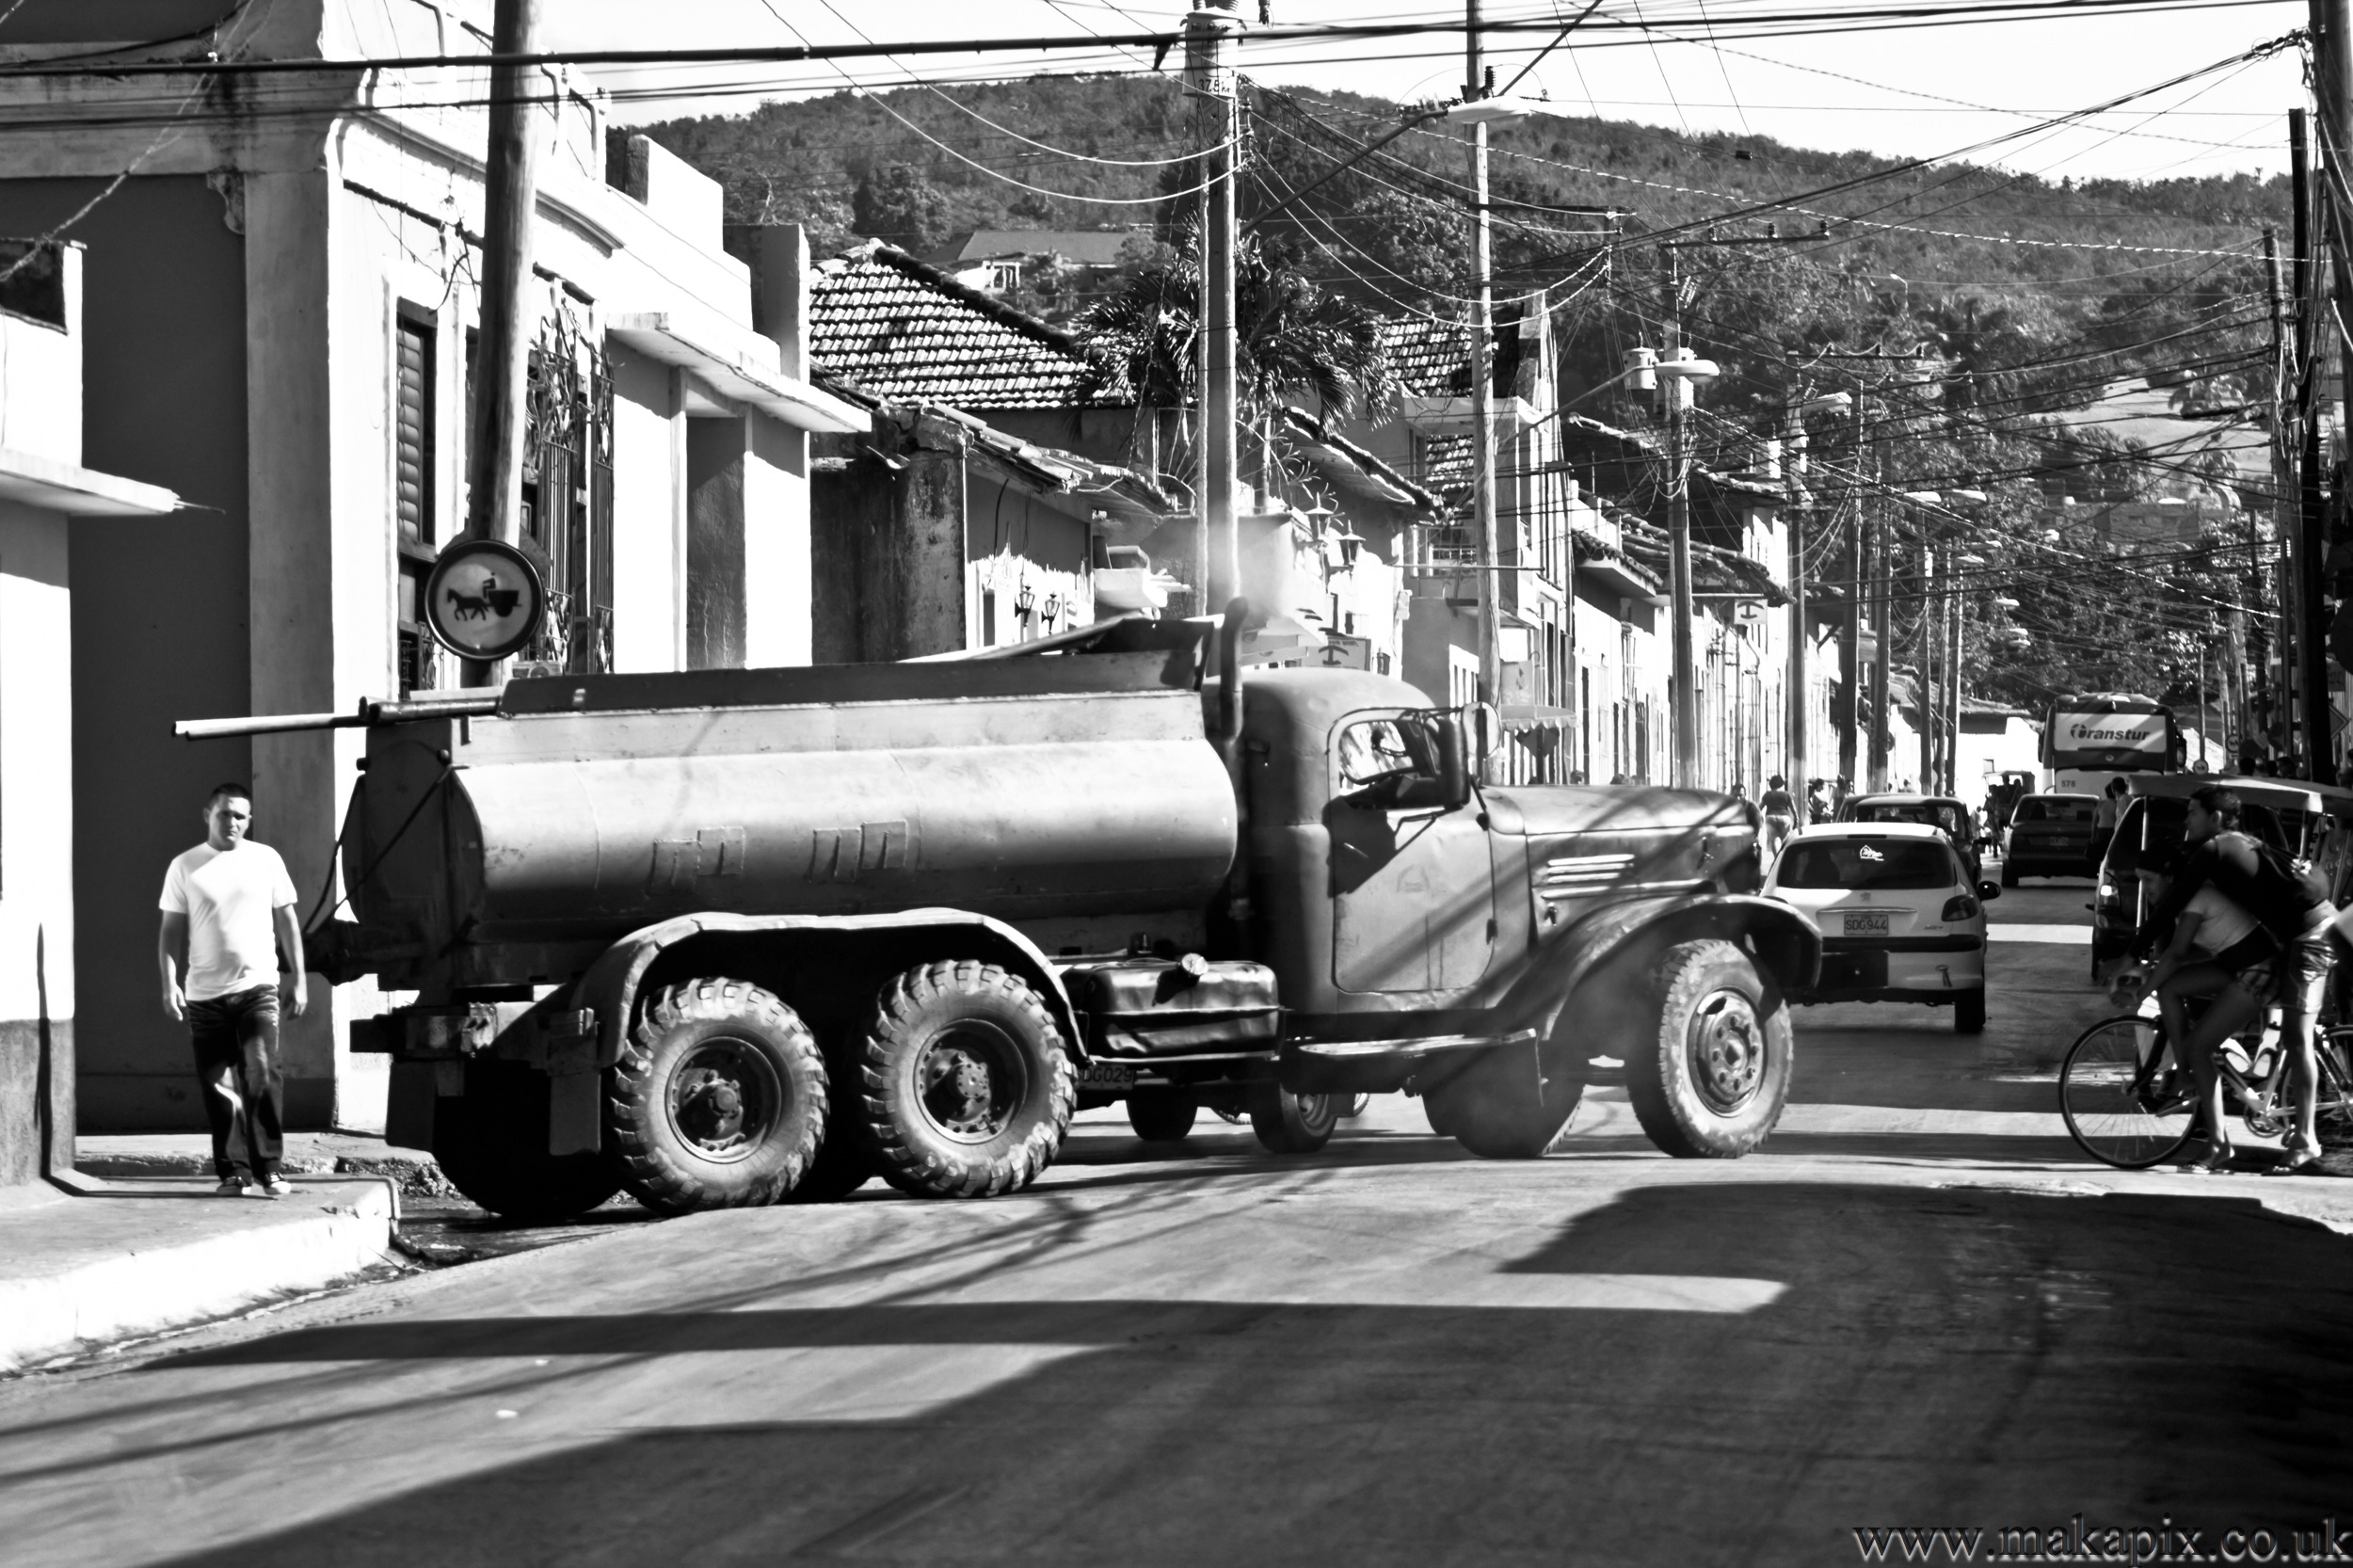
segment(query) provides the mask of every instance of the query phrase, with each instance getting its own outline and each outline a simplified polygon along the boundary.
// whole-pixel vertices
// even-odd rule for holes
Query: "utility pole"
[[[1923,793],[1933,793],[1938,774],[1937,753],[1942,728],[1938,698],[1942,682],[1936,646],[1942,615],[1936,597],[1937,581],[1935,549],[1923,529],[1917,548],[1921,587],[1917,620],[1919,649],[1916,681],[1919,720],[1918,745],[1919,752],[1918,787]]]
[[[1867,763],[1869,787],[1875,791],[1885,790],[1892,755],[1893,733],[1889,707],[1893,652],[1892,617],[1893,541],[1882,507],[1871,523],[1871,565],[1873,600],[1874,654],[1872,664],[1872,725]],[[1871,472],[1865,478],[1866,486],[1877,484],[1876,452]]]
[[[2284,666],[2295,705],[2294,748],[2300,753],[2307,777],[2315,776],[2324,764],[2329,742],[2329,713],[2322,629],[2324,615],[2320,571],[2325,523],[2319,421],[2315,405],[2321,391],[2320,366],[2325,362],[2322,295],[2326,280],[2313,262],[2316,241],[2310,219],[2314,201],[2327,196],[2313,193],[2303,113],[2291,110],[2292,184],[2298,238],[2297,299],[2301,355],[2297,366],[2300,473],[2298,516],[2285,537],[2293,595],[2284,604],[2294,659]],[[2315,17],[2337,0],[2313,0]],[[2331,72],[2325,68],[2315,73],[2324,83]],[[2324,63],[2336,52],[2323,46]]]
[[[1859,377],[1851,414],[1854,435],[1852,508],[1849,523],[1847,614],[1840,634],[1841,679],[1844,690],[1839,742],[1838,775],[1851,782],[1859,777],[1860,728],[1865,686],[1860,631],[1866,597],[1869,566],[1863,477],[1865,407],[1862,385]]]
[[[1199,559],[1205,614],[1221,613],[1240,591],[1239,537],[1234,498],[1238,479],[1236,369],[1238,346],[1235,275],[1238,236],[1235,192],[1237,95],[1230,50],[1244,22],[1227,0],[1210,0],[1185,17],[1186,85],[1194,100],[1196,143],[1201,152],[1201,389],[1202,421],[1197,506],[1203,537]]]
[[[2297,516],[2295,463],[2297,408],[2291,401],[2295,359],[2284,318],[2283,286],[2275,227],[2266,226],[2264,232],[2268,304],[2273,341],[2273,417],[2270,441],[2274,488],[2273,521],[2276,537],[2283,541],[2291,537]],[[2242,747],[2251,728],[2260,731],[2267,742],[2278,732],[2279,715],[2272,710],[2279,684],[2271,677],[2269,658],[2254,667],[2255,689],[2252,712],[2243,699],[2240,712]],[[2264,602],[2259,533],[2250,508],[2248,520],[2247,597],[2250,607],[2259,610]],[[2300,110],[2291,116],[2293,142],[2301,143]],[[2304,224],[2300,202],[2297,215],[2297,230],[2301,233]]]
[[[1805,519],[1808,499],[1804,479],[1807,467],[1807,440],[1803,419],[1803,393],[1787,409],[1784,431],[1784,471],[1789,511],[1788,575],[1790,600],[1788,618],[1790,632],[1786,668],[1788,684],[1784,771],[1795,797],[1806,798],[1805,778],[1809,773],[1807,666],[1808,661],[1807,604],[1804,573]]]
[[[1947,544],[1945,571],[1948,592],[1946,608],[1947,629],[1945,643],[1948,680],[1945,793],[1959,797],[1961,778],[1959,770],[1962,724],[1963,613],[1957,571],[1958,547]]]
[[[1501,562],[1496,514],[1496,472],[1493,384],[1492,226],[1489,206],[1489,125],[1483,119],[1473,121],[1469,142],[1470,175],[1474,192],[1473,240],[1474,279],[1470,356],[1472,410],[1474,426],[1473,491],[1477,566],[1477,632],[1481,702],[1497,705],[1498,725],[1501,685],[1498,607]],[[1475,103],[1486,97],[1490,87],[1481,71],[1480,0],[1466,0],[1465,102]],[[1481,776],[1493,783],[1493,758],[1499,753],[1498,737],[1490,737],[1482,752]]]
[[[2306,377],[2319,396],[2320,369],[2334,360],[2345,386],[2353,388],[2353,343],[2344,339],[2344,312],[2353,309],[2353,259],[2343,240],[2353,216],[2347,210],[2348,181],[2353,181],[2353,4],[2346,0],[2311,0],[2316,43],[2313,83],[2321,130],[2316,197],[2335,221],[2317,226],[2332,261],[2334,309],[2326,315],[2315,313],[2311,369]],[[2301,584],[2304,640],[2302,668],[2307,708],[2309,777],[2335,783],[2334,706],[2329,697],[2326,599],[2327,513],[2321,505],[2308,505],[2304,518],[2307,575]],[[2316,417],[2305,451],[2317,464],[2319,442]],[[2307,491],[2307,502],[2319,500],[2316,481]],[[2333,321],[2338,329],[2329,332],[2323,324]],[[2334,347],[2334,355],[2323,350],[2324,342]]]
[[[1672,664],[1670,704],[1673,726],[1673,784],[1679,789],[1697,788],[1700,712],[1691,622],[1694,610],[1690,544],[1689,470],[1685,412],[1691,395],[1690,381],[1684,376],[1661,372],[1661,392],[1666,400]],[[1662,248],[1665,337],[1662,366],[1688,357],[1680,342],[1679,315],[1680,304],[1673,248]]]
[[[501,63],[491,68],[485,182],[485,212],[475,370],[477,382],[469,459],[468,534],[514,545],[520,535],[525,387],[532,333],[524,320],[524,297],[531,281],[538,137],[532,127],[535,67]],[[538,0],[497,0],[493,20],[493,53],[504,61],[536,50]],[[470,687],[497,684],[503,661],[465,660],[461,680]]]

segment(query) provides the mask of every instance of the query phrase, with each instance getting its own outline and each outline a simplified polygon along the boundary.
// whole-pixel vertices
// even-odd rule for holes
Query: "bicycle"
[[[2194,1076],[2179,1060],[2160,1019],[2135,1014],[2103,1019],[2088,1028],[2070,1048],[2060,1069],[2058,1083],[2061,1115],[2073,1141],[2094,1159],[2121,1169],[2146,1169],[2173,1157],[2200,1132],[2201,1110]],[[2234,1106],[2249,1132],[2259,1137],[2280,1136],[2294,1125],[2295,1105],[2289,1092],[2288,1054],[2278,1046],[2276,1026],[2266,1023],[2251,1052],[2241,1036],[2226,1041],[2217,1051],[2227,1104]],[[2318,1116],[2339,1122],[2353,1121],[2353,1080],[2343,1053],[2353,1038],[2353,1025],[2328,1028],[2316,1045],[2320,1081]]]

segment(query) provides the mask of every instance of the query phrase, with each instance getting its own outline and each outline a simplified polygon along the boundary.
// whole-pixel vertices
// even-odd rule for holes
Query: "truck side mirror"
[[[1458,712],[1449,712],[1440,715],[1438,729],[1438,752],[1439,778],[1445,809],[1452,810],[1467,804],[1472,793],[1466,758],[1462,714]]]

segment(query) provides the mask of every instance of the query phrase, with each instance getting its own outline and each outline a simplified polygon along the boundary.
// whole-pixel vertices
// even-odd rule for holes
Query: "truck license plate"
[[[1845,934],[1849,936],[1885,936],[1889,934],[1889,915],[1885,912],[1849,913],[1845,915]]]

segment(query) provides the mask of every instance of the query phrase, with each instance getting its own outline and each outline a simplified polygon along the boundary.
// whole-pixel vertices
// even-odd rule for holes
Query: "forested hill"
[[[2189,690],[2204,646],[2193,630],[2236,595],[2250,560],[2228,508],[2190,544],[2125,565],[2091,520],[2109,502],[2247,488],[2203,430],[2156,443],[2105,412],[2113,399],[2157,384],[2182,413],[2223,431],[2265,421],[2274,389],[2261,229],[2290,227],[2285,182],[2247,177],[2057,184],[1999,169],[1792,148],[1763,137],[1693,136],[1623,121],[1546,116],[1496,133],[1493,162],[1497,281],[1507,315],[1540,287],[1561,326],[1563,395],[1577,397],[1613,378],[1627,345],[1661,343],[1662,237],[1776,241],[1674,250],[1680,341],[1723,366],[1707,407],[1753,428],[1776,428],[1791,405],[1835,386],[1867,390],[1872,482],[1890,495],[1951,489],[1993,496],[1976,526],[1991,600],[1966,605],[1971,691],[2025,704],[2067,689]],[[745,115],[649,126],[657,140],[723,182],[731,223],[804,222],[821,255],[868,234],[921,251],[962,229],[1134,229],[1140,271],[1111,282],[1048,268],[1036,290],[1027,270],[1013,303],[1091,330],[1090,303],[1113,287],[1163,320],[1190,263],[1165,249],[1193,203],[1153,200],[1196,183],[1176,153],[1192,142],[1186,104],[1168,77],[1063,77],[770,104]],[[1422,311],[1459,320],[1467,267],[1464,149],[1446,128],[1410,129],[1368,155],[1366,144],[1399,127],[1400,105],[1364,96],[1250,88],[1242,218],[1262,257],[1384,317]],[[1857,455],[1826,431],[1817,458],[1852,464]]]
[[[2265,222],[2287,226],[2286,182],[2248,177],[2056,183],[1965,164],[1905,169],[1900,159],[1788,147],[1766,137],[1696,136],[1625,121],[1575,117],[1530,120],[1496,136],[1495,192],[1506,219],[1497,240],[1503,267],[1542,272],[1596,222],[1545,209],[1611,206],[1633,234],[1669,230],[1783,200],[1801,210],[1753,212],[1725,232],[1801,233],[1827,218],[1856,218],[1821,260],[1841,272],[1934,287],[2027,288],[2080,297],[2100,284],[2198,261],[2129,247],[2216,251],[2247,246]],[[764,104],[746,116],[674,120],[643,129],[725,184],[731,222],[804,221],[821,249],[876,232],[917,249],[964,228],[1148,228],[1158,214],[1148,199],[1176,183],[1163,160],[1188,142],[1187,113],[1176,82],[1161,77],[1039,77],[1016,83],[897,89]],[[1464,161],[1460,142],[1442,126],[1406,134],[1309,196],[1309,233],[1405,275],[1442,274],[1455,264]],[[1399,104],[1357,94],[1251,89],[1253,153],[1258,171],[1244,193],[1244,214],[1306,184],[1398,122]]]

